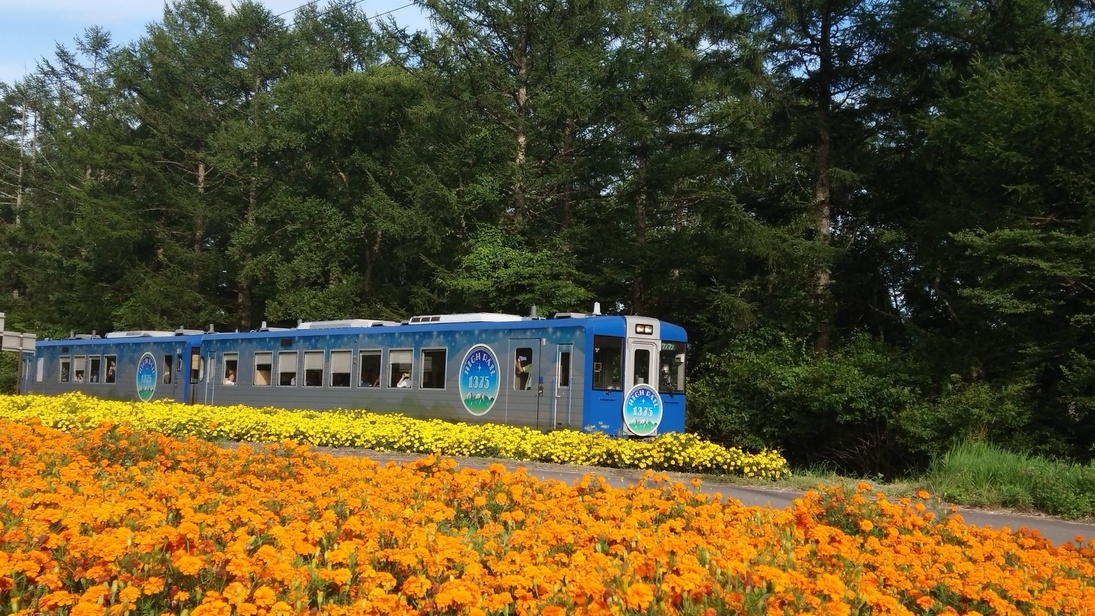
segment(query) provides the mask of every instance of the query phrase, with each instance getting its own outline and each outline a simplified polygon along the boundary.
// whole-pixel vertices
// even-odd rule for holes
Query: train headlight
[[[654,326],[650,324],[635,324],[635,334],[641,334],[652,335],[654,332]]]

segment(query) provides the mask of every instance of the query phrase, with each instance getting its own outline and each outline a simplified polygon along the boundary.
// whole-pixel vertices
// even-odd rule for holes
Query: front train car
[[[686,396],[685,391],[685,367],[687,336],[683,327],[651,318],[636,316],[605,316],[587,318],[586,355],[589,359],[586,372],[590,383],[585,389],[584,415],[581,428],[585,431],[598,431],[614,434],[644,437],[669,432],[683,432],[685,428]]]

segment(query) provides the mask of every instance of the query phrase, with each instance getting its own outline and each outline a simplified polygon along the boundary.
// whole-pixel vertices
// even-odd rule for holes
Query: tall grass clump
[[[1084,465],[1013,452],[984,441],[967,441],[955,446],[942,456],[933,460],[928,471],[928,478],[935,493],[946,501],[978,507],[999,506],[1020,509],[1034,509],[1052,515],[1073,519],[1095,517],[1095,464]]]

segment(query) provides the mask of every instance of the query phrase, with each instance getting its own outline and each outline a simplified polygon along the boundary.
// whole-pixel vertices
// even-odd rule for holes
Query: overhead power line
[[[366,21],[371,21],[407,8],[414,6],[414,1],[406,4],[375,15],[366,17]],[[305,7],[317,5],[326,0],[312,0],[279,14],[275,17],[281,17],[297,11]],[[322,16],[337,7],[333,6],[324,11],[319,13],[318,16]],[[357,0],[350,5],[355,6],[361,4],[365,0]]]

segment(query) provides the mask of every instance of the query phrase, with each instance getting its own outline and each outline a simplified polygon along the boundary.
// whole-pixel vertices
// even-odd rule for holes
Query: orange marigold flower
[[[253,602],[260,607],[269,607],[274,606],[277,601],[276,593],[269,586],[263,585],[254,591],[253,598]]]
[[[873,523],[869,520],[865,519],[859,522],[859,528],[864,532],[870,532],[874,527]]]
[[[185,575],[196,575],[204,566],[204,561],[198,557],[187,554],[181,554],[173,560],[173,564],[177,570]]]
[[[96,585],[87,589],[81,596],[80,603],[84,603],[102,605],[103,600],[109,595],[110,589],[104,585]]]
[[[424,597],[430,589],[432,585],[430,581],[425,577],[420,575],[415,575],[407,579],[402,586],[402,593],[408,596],[419,598]]]
[[[134,603],[141,593],[140,589],[134,586],[128,586],[121,590],[118,595],[118,599],[123,603]]]
[[[145,580],[141,587],[141,592],[146,595],[154,595],[160,593],[164,588],[164,578],[152,576]]]
[[[645,611],[654,598],[654,589],[650,584],[642,583],[633,583],[627,590],[624,599],[627,608],[632,610]]]
[[[72,605],[76,603],[76,596],[66,591],[60,590],[47,594],[41,598],[38,603],[38,607],[51,610],[62,606]]]
[[[352,576],[352,572],[347,568],[344,567],[334,570],[329,573],[328,579],[338,586],[345,586],[350,580]]]

